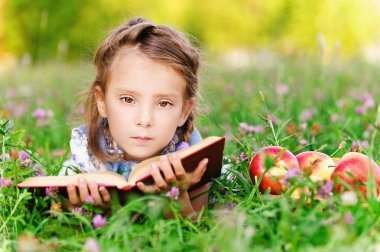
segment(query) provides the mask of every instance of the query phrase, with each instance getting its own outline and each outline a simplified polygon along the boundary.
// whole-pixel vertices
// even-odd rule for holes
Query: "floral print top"
[[[71,154],[73,155],[64,162],[59,174],[60,176],[67,175],[71,175],[76,173],[85,172],[110,171],[122,174],[127,180],[132,168],[139,162],[135,161],[127,161],[103,162],[99,160],[88,150],[87,141],[87,127],[84,125],[72,129],[72,133],[70,142]],[[189,143],[179,141],[177,135],[174,136],[170,143],[166,146],[161,154],[167,154],[194,144],[202,140],[199,132],[195,129],[191,134]],[[99,131],[100,143],[101,148],[109,153],[122,152],[123,150],[115,146],[105,132],[104,130]]]

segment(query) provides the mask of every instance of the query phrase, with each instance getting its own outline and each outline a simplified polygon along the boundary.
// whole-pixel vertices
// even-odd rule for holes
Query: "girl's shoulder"
[[[78,127],[72,129],[71,134],[71,140],[82,140],[80,141],[86,140],[87,142],[87,127],[84,125],[82,125]]]
[[[202,137],[199,131],[195,128],[192,132],[190,136],[189,143],[190,146],[195,144],[196,143],[200,142],[202,139]]]
[[[84,124],[80,126],[72,129],[70,142],[71,156],[64,162],[63,167],[64,168],[75,167],[81,172],[92,172],[105,170],[106,168],[105,164],[99,160],[90,152],[88,148],[87,133],[87,128]],[[71,172],[65,171],[65,173],[73,173]]]

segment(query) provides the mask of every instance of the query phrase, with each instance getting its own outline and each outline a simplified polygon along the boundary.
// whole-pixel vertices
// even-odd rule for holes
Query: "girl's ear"
[[[97,105],[98,111],[101,117],[102,117],[106,118],[107,116],[105,104],[104,97],[104,95],[100,87],[98,86],[96,86],[94,92]]]
[[[179,122],[177,126],[178,127],[180,127],[184,125],[195,105],[195,98],[191,98],[186,100],[183,108],[182,111]]]

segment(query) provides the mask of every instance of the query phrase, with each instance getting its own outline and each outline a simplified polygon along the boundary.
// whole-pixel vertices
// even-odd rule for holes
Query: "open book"
[[[78,177],[83,177],[87,179],[87,181],[95,181],[99,185],[110,187],[115,187],[122,190],[129,190],[135,187],[137,182],[147,180],[151,177],[150,173],[152,163],[156,163],[159,167],[160,160],[160,156],[156,156],[145,160],[133,167],[133,168],[127,181],[122,175],[110,171],[102,172],[83,173],[79,174],[66,176],[44,176],[30,177],[17,185],[20,188],[58,187],[65,187],[70,184],[78,185],[77,184]],[[203,158],[208,158],[208,162],[206,170],[200,182],[190,188],[196,188],[219,176],[221,172],[222,163],[225,138],[221,137],[211,136],[185,149],[174,152],[181,158],[184,169],[188,172],[192,172]],[[174,154],[170,153],[167,156]]]

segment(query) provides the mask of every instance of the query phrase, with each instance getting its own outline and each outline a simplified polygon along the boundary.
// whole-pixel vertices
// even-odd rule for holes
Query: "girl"
[[[194,127],[194,109],[198,88],[199,54],[181,34],[165,26],[155,25],[139,17],[112,31],[99,47],[95,55],[96,77],[87,94],[86,105],[86,125],[73,129],[70,143],[72,155],[64,164],[60,175],[73,173],[72,167],[76,167],[82,172],[91,172],[108,170],[121,173],[126,179],[135,164],[147,158],[162,154],[159,166],[152,166],[151,172],[155,185],[136,184],[139,190],[148,193],[169,190],[174,182],[180,190],[179,202],[183,207],[180,213],[184,215],[195,214],[207,203],[207,196],[208,185],[189,191],[189,187],[199,181],[205,171],[208,160],[203,159],[192,173],[186,173],[179,158],[173,155],[170,161],[164,154],[174,151],[185,144],[191,145],[201,140],[199,133]],[[110,194],[105,187],[99,186],[94,182],[79,178],[77,187],[71,184],[67,187],[69,207],[74,207],[82,204],[87,196],[91,195],[98,206],[105,208],[109,207],[111,202]],[[203,193],[203,195],[191,201],[191,197]]]

